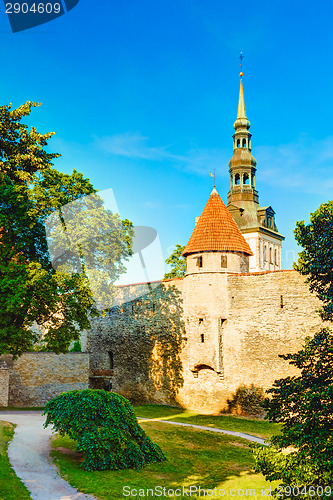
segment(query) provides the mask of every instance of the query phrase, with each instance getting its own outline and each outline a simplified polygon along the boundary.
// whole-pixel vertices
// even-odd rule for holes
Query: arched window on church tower
[[[272,248],[269,249],[270,259],[270,264],[273,264],[273,255]]]
[[[275,265],[278,265],[278,262],[277,251],[276,248],[274,252],[275,256]]]
[[[264,245],[264,261],[267,262],[267,245]]]
[[[243,173],[243,184],[245,185],[249,185],[249,176],[246,172],[244,175]]]
[[[240,175],[238,172],[235,176],[235,185],[240,185]]]
[[[243,147],[246,147],[246,140],[244,137],[243,142]]]
[[[240,146],[240,139],[237,139],[237,148],[241,147]]]

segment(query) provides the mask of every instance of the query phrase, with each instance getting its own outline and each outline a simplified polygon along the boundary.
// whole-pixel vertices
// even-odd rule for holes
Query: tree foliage
[[[64,393],[48,402],[43,413],[47,415],[44,427],[52,424],[54,429],[62,435],[66,434],[77,442],[76,451],[83,453],[85,458],[81,465],[88,471],[98,470],[135,468],[140,469],[149,463],[165,461],[166,457],[160,448],[154,444],[138,424],[133,410],[128,400],[116,393],[111,393],[100,390],[87,389],[82,391],[72,391]]]
[[[331,488],[333,488],[333,335],[329,328],[323,328],[311,338],[307,338],[303,349],[296,353],[280,356],[302,371],[300,375],[275,381],[272,389],[268,391],[273,397],[264,401],[264,407],[267,411],[267,418],[274,422],[281,422],[283,426],[281,435],[273,437],[267,449],[256,448],[254,452],[256,460],[256,470],[262,472],[269,480],[280,479],[284,487],[279,493],[279,497],[298,498],[300,494],[304,498],[331,497]],[[294,232],[297,242],[304,247],[294,268],[306,277],[311,291],[315,292],[324,304],[319,312],[323,320],[333,320],[333,201],[322,204],[310,217],[310,222],[307,226],[304,221],[298,222]],[[289,486],[297,488],[290,492]]]
[[[30,114],[32,108],[40,105],[29,101],[13,111],[10,105],[0,107],[0,278],[1,299],[0,322],[1,326],[0,353],[10,353],[17,356],[30,349],[38,342],[46,349],[59,353],[67,351],[71,342],[79,339],[82,330],[90,327],[89,316],[97,315],[96,294],[101,303],[105,303],[105,295],[112,299],[113,289],[112,284],[124,269],[122,261],[130,255],[133,232],[132,224],[127,220],[122,223],[117,214],[113,214],[104,208],[90,181],[74,170],[71,175],[63,174],[52,168],[52,162],[60,154],[48,153],[44,149],[53,133],[39,134],[33,126],[30,130],[20,120]],[[34,322],[45,327],[44,334],[33,333],[31,327]],[[57,255],[50,253],[50,245]],[[47,242],[45,226],[49,234]],[[96,272],[97,265],[100,272]]]
[[[323,303],[320,313],[323,320],[333,321],[333,200],[321,205],[315,212],[310,215],[310,223],[306,225],[304,221],[296,222],[296,228],[294,232],[296,240],[303,248],[299,255],[298,263],[294,264],[294,268],[302,275],[306,275],[310,290],[316,293]]]
[[[273,422],[281,422],[283,426],[281,434],[273,437],[267,449],[258,447],[254,451],[256,462],[256,470],[262,472],[268,480],[281,479],[283,486],[300,487],[333,486],[333,334],[329,329],[323,328],[312,338],[307,338],[304,348],[297,353],[280,356],[301,370],[301,375],[277,380],[269,391],[272,399],[266,398],[263,405],[267,412],[267,418]],[[293,498],[293,494],[284,496]],[[281,452],[289,448],[286,453]]]
[[[164,279],[168,279],[185,276],[186,272],[186,258],[182,256],[182,252],[184,251],[185,247],[177,244],[174,251],[171,254],[166,260],[165,262],[171,266],[171,270],[169,273],[165,273]]]

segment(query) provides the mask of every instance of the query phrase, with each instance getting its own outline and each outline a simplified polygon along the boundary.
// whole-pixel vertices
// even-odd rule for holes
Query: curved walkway
[[[267,446],[264,439],[244,433],[227,430],[225,430],[218,428],[211,427],[179,422],[168,420],[161,418],[145,418],[137,417],[138,420],[142,422],[147,421],[154,421],[161,422],[174,425],[182,426],[191,427],[202,430],[207,431],[226,434],[241,438]]]
[[[17,425],[14,437],[10,443],[8,449],[9,460],[17,475],[23,482],[30,492],[32,500],[96,500],[94,496],[84,494],[79,492],[59,476],[56,468],[49,456],[51,449],[49,441],[52,434],[51,428],[44,429],[43,426],[45,419],[41,412],[29,411],[7,412],[0,412],[0,420],[8,421]],[[254,442],[265,445],[265,440],[248,434],[193,424],[184,423],[161,419],[153,419],[137,417],[139,421],[156,421],[173,425],[184,426],[217,433],[221,433],[238,437]]]
[[[52,434],[51,428],[44,429],[43,424],[46,418],[39,412],[0,412],[0,419],[6,421],[16,424],[14,439],[9,443],[8,452],[9,460],[17,475],[23,482],[30,492],[32,500],[96,500],[93,496],[80,493],[59,476],[56,468],[49,457],[51,449],[49,439]]]

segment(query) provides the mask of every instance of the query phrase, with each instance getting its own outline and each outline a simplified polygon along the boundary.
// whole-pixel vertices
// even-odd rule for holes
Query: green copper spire
[[[244,128],[248,130],[250,127],[250,123],[247,118],[246,113],[244,95],[243,84],[242,80],[243,72],[240,72],[240,89],[239,94],[238,109],[237,118],[234,124],[235,131],[236,130],[240,128]]]
[[[245,108],[244,95],[242,79],[242,73],[240,73],[240,78],[241,76],[240,83],[240,89],[239,96],[238,111],[237,118],[246,118],[246,112]]]
[[[249,204],[258,204],[258,193],[255,188],[255,183],[256,161],[251,152],[251,134],[249,131],[250,123],[246,115],[242,77],[243,77],[242,67],[241,65],[240,80],[240,86],[237,117],[234,126],[235,132],[233,136],[233,155],[229,163],[230,181],[230,191],[228,194],[228,206],[233,205],[241,206]],[[256,212],[257,208],[254,209],[255,217],[257,217]],[[243,57],[241,53],[241,62]]]

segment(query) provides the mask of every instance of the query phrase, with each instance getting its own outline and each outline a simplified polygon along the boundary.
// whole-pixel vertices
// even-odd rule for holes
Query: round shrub
[[[167,460],[161,449],[155,444],[151,440],[139,425],[133,410],[128,400],[116,393],[102,390],[87,389],[70,391],[50,400],[45,407],[46,420],[44,427],[51,425],[61,435],[67,435],[78,443],[75,450],[84,454],[82,465],[87,471],[100,470],[110,470],[132,468],[140,469],[149,463]]]

